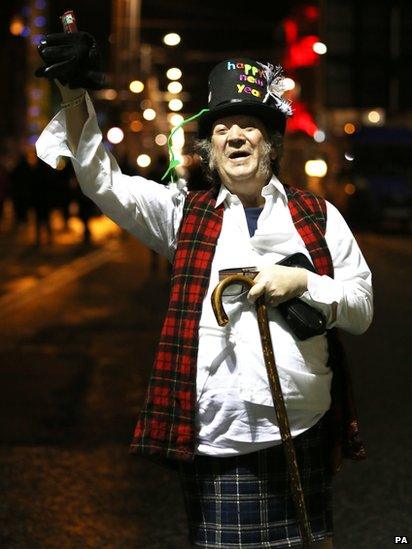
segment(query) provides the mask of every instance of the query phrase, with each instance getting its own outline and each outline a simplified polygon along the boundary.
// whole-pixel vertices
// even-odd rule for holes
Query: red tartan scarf
[[[212,190],[189,193],[185,203],[173,268],[169,306],[161,333],[159,345],[144,407],[140,414],[130,448],[131,453],[141,453],[157,458],[193,460],[196,438],[195,426],[196,372],[198,341],[198,330],[203,300],[207,290],[216,244],[222,227],[224,204],[216,208],[216,191]],[[333,264],[324,236],[326,228],[326,204],[324,200],[308,192],[285,186],[289,209],[296,229],[302,238],[318,274],[333,277]],[[342,419],[341,409],[334,415]],[[335,429],[337,436],[343,431]]]

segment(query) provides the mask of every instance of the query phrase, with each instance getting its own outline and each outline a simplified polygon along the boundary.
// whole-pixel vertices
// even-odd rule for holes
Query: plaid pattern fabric
[[[288,205],[290,213],[296,229],[299,233],[310,255],[317,273],[321,275],[327,275],[333,278],[334,273],[332,259],[324,237],[326,229],[326,204],[324,200],[308,192],[284,185],[288,200]]]
[[[239,456],[220,458],[208,456],[195,456],[194,463],[181,463],[179,469],[188,519],[191,543],[199,547],[218,548],[281,548],[301,546],[301,542],[285,459],[283,446],[275,446],[270,448]],[[323,417],[317,424],[294,440],[303,489],[314,540],[319,541],[333,534],[332,503],[332,479],[328,464],[328,437],[326,423]]]
[[[223,212],[223,204],[215,208],[216,194],[214,190],[190,193],[185,201],[183,217],[179,232],[177,250],[175,255],[171,283],[171,291],[168,310],[162,330],[152,376],[149,385],[146,403],[139,417],[130,449],[132,453],[141,452],[155,457],[188,460],[193,459],[195,443],[195,422],[196,372],[198,329],[203,299],[208,287],[211,267],[216,244],[222,226]]]
[[[188,461],[193,460],[195,444],[195,427],[196,367],[198,340],[198,329],[203,299],[207,289],[216,244],[222,225],[224,208],[223,203],[216,209],[216,189],[189,193],[185,203],[173,268],[170,299],[144,407],[140,414],[130,448],[131,453],[142,453],[159,459],[168,458]],[[326,202],[308,192],[285,186],[290,212],[295,226],[306,245],[318,274],[333,276],[332,260],[324,236],[326,225]],[[343,409],[348,410],[347,406],[338,405],[335,415],[336,421],[341,421],[342,417],[357,420],[352,408],[349,415],[342,414]],[[339,386],[335,392],[341,400],[349,393],[346,389],[351,383]],[[342,436],[342,427],[333,430],[338,444]],[[359,435],[355,428],[351,435]],[[348,379],[345,371],[343,383]],[[358,425],[352,422],[347,425]],[[330,355],[337,356],[337,352]]]

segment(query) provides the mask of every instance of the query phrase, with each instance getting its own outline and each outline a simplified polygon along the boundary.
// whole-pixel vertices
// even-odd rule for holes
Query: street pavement
[[[153,269],[153,257],[147,249],[103,218],[95,222],[95,244],[83,247],[76,231],[68,235],[62,231],[51,246],[35,250],[25,236],[0,235],[2,258],[0,285],[0,548],[108,548],[187,549],[186,522],[178,480],[173,472],[127,452],[139,408],[142,403],[168,295],[168,267],[161,259]],[[412,326],[410,307],[412,292],[409,273],[412,261],[411,237],[364,234],[358,238],[374,274],[376,313],[372,328],[363,336],[344,336],[351,362],[362,430],[370,457],[362,463],[347,463],[335,480],[335,549],[381,549],[393,547],[395,536],[407,536],[412,543],[410,474],[411,438],[411,363],[408,344]]]

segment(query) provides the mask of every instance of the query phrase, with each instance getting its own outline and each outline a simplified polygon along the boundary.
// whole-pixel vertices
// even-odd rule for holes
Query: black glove
[[[78,32],[74,33],[58,33],[46,35],[41,41],[38,47],[39,52],[45,64],[35,71],[35,77],[44,77],[52,79],[58,79],[61,84],[70,88],[102,89],[104,86],[105,75],[101,70],[100,56],[95,39],[92,35],[86,32]]]

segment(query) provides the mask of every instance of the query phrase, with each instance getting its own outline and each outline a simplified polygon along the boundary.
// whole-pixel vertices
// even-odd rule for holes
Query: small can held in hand
[[[61,17],[64,32],[69,33],[73,33],[78,32],[77,24],[76,22],[76,18],[73,10],[67,10]]]

